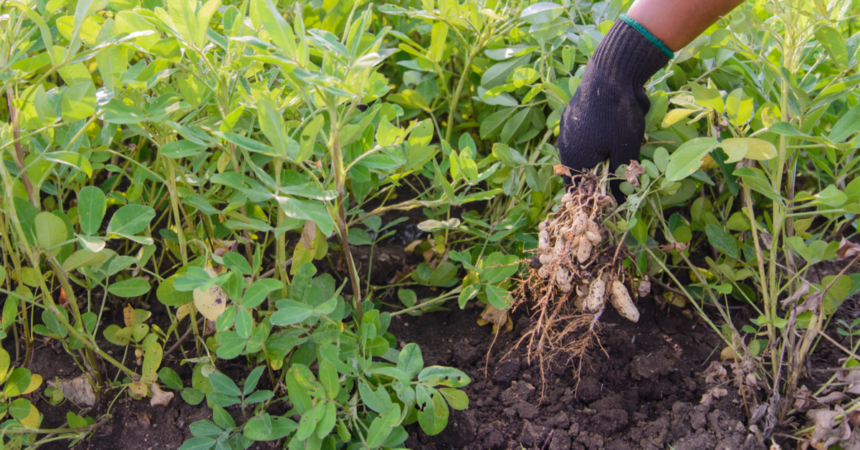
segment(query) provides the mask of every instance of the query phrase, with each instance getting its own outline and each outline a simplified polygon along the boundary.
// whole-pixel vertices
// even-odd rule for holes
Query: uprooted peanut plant
[[[588,360],[590,348],[599,343],[600,318],[609,303],[626,319],[637,322],[640,314],[632,300],[628,287],[634,281],[621,264],[626,253],[623,246],[617,245],[618,237],[609,232],[600,224],[614,209],[616,202],[607,192],[608,178],[604,164],[596,170],[580,175],[571,176],[571,185],[562,198],[558,209],[539,224],[539,243],[530,265],[529,273],[516,289],[514,307],[525,306],[533,316],[532,324],[519,342],[527,346],[529,358],[537,358],[543,370],[548,363],[560,356],[576,362],[578,379],[584,361]]]

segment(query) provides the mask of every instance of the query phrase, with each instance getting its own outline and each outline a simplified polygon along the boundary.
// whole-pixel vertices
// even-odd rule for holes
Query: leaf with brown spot
[[[139,399],[144,397],[148,394],[148,389],[146,384],[140,381],[132,381],[128,386],[130,391],[135,398]]]

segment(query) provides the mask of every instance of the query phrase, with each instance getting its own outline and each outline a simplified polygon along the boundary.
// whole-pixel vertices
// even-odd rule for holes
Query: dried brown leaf
[[[79,405],[88,406],[94,406],[96,399],[92,386],[83,374],[75,378],[69,379],[58,379],[55,381],[47,381],[48,386],[56,388],[60,390],[66,398]]]
[[[316,225],[313,221],[309,220],[304,223],[303,230],[300,241],[303,246],[308,250],[313,250],[312,243],[316,236]]]
[[[714,387],[705,394],[703,396],[700,402],[700,404],[708,406],[710,405],[712,401],[723,397],[729,393],[726,389],[719,387]]]
[[[727,380],[727,372],[724,366],[718,361],[712,361],[709,367],[705,370],[704,374],[706,378],[706,383],[708,384],[719,383]]]
[[[638,161],[632,159],[629,164],[625,173],[625,177],[628,182],[635,187],[639,187],[640,184],[638,180],[638,176],[645,173],[644,167],[640,165]]]
[[[843,237],[838,250],[837,251],[837,255],[840,260],[857,256],[860,252],[860,245],[853,243],[849,241]]]
[[[836,425],[836,415],[844,414],[844,410],[837,405],[834,410],[826,409],[818,409],[807,412],[807,416],[815,425],[812,441],[813,444],[823,444],[821,448],[827,448],[842,441],[847,441],[851,436],[851,431],[848,422],[843,420],[840,424]]]
[[[153,383],[151,386],[151,388],[153,395],[150,402],[150,406],[167,406],[174,395],[172,392],[165,392],[161,390],[157,384]]]
[[[554,166],[554,173],[557,175],[562,175],[570,177],[572,177],[572,175],[569,168],[565,166],[559,164]]]
[[[797,314],[800,314],[806,311],[812,311],[817,309],[821,304],[823,299],[824,291],[820,291],[815,293],[809,294],[803,304],[799,305],[796,309]]]
[[[842,392],[833,392],[825,396],[817,398],[818,402],[825,405],[830,405],[838,403],[845,400],[847,400],[850,398]]]
[[[804,385],[795,393],[795,399],[794,406],[797,411],[801,412],[805,412],[817,404],[810,390]]]
[[[781,302],[783,307],[787,307],[790,305],[795,303],[800,300],[803,296],[808,294],[810,286],[808,282],[804,281],[800,288],[796,291],[792,295]]]

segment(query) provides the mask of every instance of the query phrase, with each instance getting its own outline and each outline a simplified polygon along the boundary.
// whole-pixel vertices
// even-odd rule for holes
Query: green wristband
[[[667,55],[670,59],[674,58],[674,53],[659,39],[638,22],[623,12],[619,17],[627,24],[635,29],[640,33],[650,42],[662,52]]]

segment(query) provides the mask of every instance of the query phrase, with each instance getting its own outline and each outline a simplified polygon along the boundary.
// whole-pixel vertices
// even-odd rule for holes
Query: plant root
[[[624,318],[638,322],[639,313],[630,296],[631,289],[624,283],[633,281],[621,264],[622,258],[627,252],[624,245],[616,241],[600,223],[612,213],[613,199],[607,194],[608,176],[606,165],[593,171],[571,177],[573,186],[563,197],[557,211],[540,224],[539,245],[531,262],[528,276],[515,282],[513,310],[519,307],[526,307],[533,318],[530,327],[511,349],[526,347],[529,365],[535,359],[540,365],[544,393],[546,382],[545,373],[551,363],[572,365],[576,381],[580,379],[592,349],[597,346],[602,349],[599,336],[601,329],[600,319],[608,303],[612,304]]]

